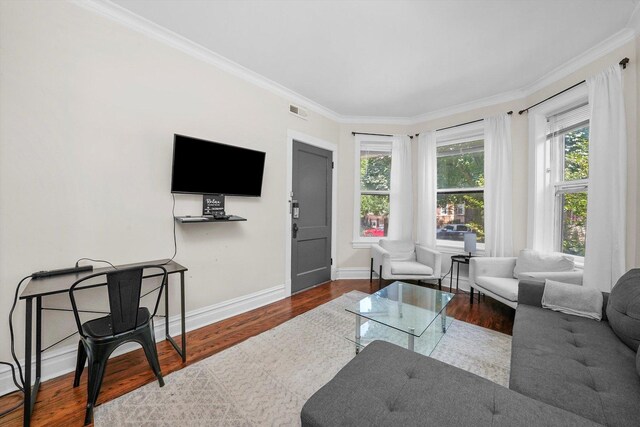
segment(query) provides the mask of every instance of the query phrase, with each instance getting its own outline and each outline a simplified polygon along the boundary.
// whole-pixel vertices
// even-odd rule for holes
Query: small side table
[[[452,289],[453,273],[453,269],[454,263],[457,263],[456,282],[456,293],[459,289],[459,274],[460,264],[469,264],[470,258],[473,256],[467,255],[453,255],[451,258],[451,264],[450,287],[450,293]]]

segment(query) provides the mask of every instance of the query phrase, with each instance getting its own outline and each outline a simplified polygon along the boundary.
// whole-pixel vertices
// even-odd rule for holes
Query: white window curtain
[[[485,225],[485,252],[487,256],[500,257],[513,255],[512,234],[512,154],[511,131],[511,115],[505,114],[484,119],[485,135],[485,161],[484,165],[485,177],[484,195],[485,199],[484,221]]]
[[[437,164],[436,137],[434,131],[427,131],[419,135],[418,144],[418,159],[417,188],[418,192],[417,197],[418,201],[417,212],[417,242],[423,246],[433,248],[436,246],[436,216],[437,194]]]
[[[587,208],[587,231],[583,285],[608,292],[625,271],[626,217],[627,145],[624,103],[621,68],[615,65],[587,80],[590,106],[591,110],[589,148],[589,184]]]
[[[396,135],[393,139],[392,147],[390,197],[389,227],[388,238],[396,240],[412,240],[413,226],[413,205],[412,201],[413,195],[412,187],[411,146],[410,138],[406,135]]]

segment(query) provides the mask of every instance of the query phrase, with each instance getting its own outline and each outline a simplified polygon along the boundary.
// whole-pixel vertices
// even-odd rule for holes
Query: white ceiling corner
[[[279,95],[298,105],[342,123],[414,124],[428,120],[524,97],[563,77],[629,41],[640,32],[640,0],[611,1],[607,0],[522,0],[517,2],[442,0],[415,2],[405,0],[369,2],[360,0],[304,2],[246,0],[242,2],[223,0],[203,2],[172,0],[70,0],[76,4],[100,14]],[[565,29],[567,12],[583,23],[583,27]],[[530,61],[543,56],[545,61]],[[554,14],[547,11],[551,4]]]

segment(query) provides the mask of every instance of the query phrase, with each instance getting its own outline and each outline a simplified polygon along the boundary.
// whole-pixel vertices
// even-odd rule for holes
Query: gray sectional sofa
[[[366,347],[331,380],[307,401],[300,414],[303,426],[547,426],[640,426],[640,357],[638,350],[640,334],[640,268],[625,274],[626,286],[615,299],[604,295],[603,318],[601,322],[545,309],[540,306],[545,284],[521,281],[513,333],[510,382],[508,389],[463,370],[385,342],[377,341]],[[606,317],[615,319],[615,333]]]

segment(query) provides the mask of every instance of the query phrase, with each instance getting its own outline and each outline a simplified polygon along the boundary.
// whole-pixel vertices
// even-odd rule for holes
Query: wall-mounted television
[[[265,157],[265,153],[258,151],[196,138],[175,134],[174,142],[171,188],[171,193],[202,194],[221,194],[233,196],[242,196],[257,197],[261,196]]]

